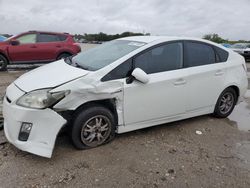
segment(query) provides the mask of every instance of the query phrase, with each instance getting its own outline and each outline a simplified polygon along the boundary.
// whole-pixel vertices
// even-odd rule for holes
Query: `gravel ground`
[[[245,102],[237,106],[232,115],[226,119],[217,119],[207,115],[173,123],[166,124],[129,133],[118,135],[114,141],[106,145],[93,149],[81,151],[75,149],[72,145],[69,138],[66,133],[59,135],[52,158],[48,159],[36,156],[19,150],[7,142],[4,137],[3,131],[0,131],[0,187],[143,187],[226,187],[250,187],[250,135],[249,131],[250,99],[250,91],[249,91]],[[0,73],[0,93],[3,94],[6,86],[25,71]]]

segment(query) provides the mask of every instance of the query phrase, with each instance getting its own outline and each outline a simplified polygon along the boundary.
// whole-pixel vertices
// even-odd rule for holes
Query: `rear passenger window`
[[[183,51],[183,46],[181,42],[177,42],[175,43],[171,43],[160,46],[152,49],[146,52],[139,55],[139,56],[135,57],[134,62],[135,68],[140,68],[146,72],[148,74],[161,72],[179,69],[182,65],[183,55],[182,57]]]
[[[55,42],[60,41],[59,37],[57,35],[51,34],[39,34],[37,40],[37,42]]]
[[[66,35],[58,35],[58,36],[60,40],[60,41],[64,41],[68,38],[67,37]]]
[[[219,57],[219,62],[226,62],[228,58],[229,54],[228,52],[218,47],[215,47],[216,52]]]
[[[184,63],[184,67],[191,67],[205,65],[212,64],[216,62],[216,58],[215,53],[212,47],[212,46],[201,43],[191,42],[185,42],[185,52]]]

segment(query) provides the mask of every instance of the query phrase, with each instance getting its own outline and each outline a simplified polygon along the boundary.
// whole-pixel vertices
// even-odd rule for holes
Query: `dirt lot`
[[[23,152],[6,142],[2,131],[0,131],[0,187],[151,187],[243,187],[250,188],[250,91],[248,91],[246,101],[237,106],[232,115],[226,119],[217,119],[208,115],[137,131],[118,135],[112,143],[90,150],[78,151],[73,147],[67,134],[63,134],[58,137],[52,159],[47,159]],[[15,72],[12,71],[7,73],[0,73],[0,89],[1,95],[9,83],[23,73],[23,71]],[[202,134],[196,134],[200,130]]]

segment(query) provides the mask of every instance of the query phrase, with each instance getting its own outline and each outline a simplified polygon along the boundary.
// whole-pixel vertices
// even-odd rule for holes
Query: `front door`
[[[16,40],[17,40],[21,43],[18,45],[12,45],[10,44],[8,48],[9,54],[11,61],[16,62],[27,62],[37,60],[38,49],[36,45],[36,34],[32,33],[28,34],[25,34],[15,39]]]
[[[134,58],[133,63],[135,68],[140,68],[147,73],[150,79],[146,85],[135,80],[131,83],[125,83],[124,88],[124,118],[125,126],[136,124],[137,128],[143,128],[142,124],[146,122],[153,125],[158,120],[181,116],[186,112],[186,79],[185,81],[186,70],[181,69],[183,62],[183,46],[181,42],[173,42],[160,45],[144,52]]]

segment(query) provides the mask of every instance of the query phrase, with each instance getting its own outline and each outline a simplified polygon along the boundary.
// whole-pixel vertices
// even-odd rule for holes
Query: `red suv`
[[[81,50],[80,45],[76,44],[73,38],[70,34],[64,33],[44,32],[34,31],[30,31],[10,38],[5,41],[0,42],[0,71],[6,70],[7,64],[30,63],[34,63],[49,62],[70,56],[79,53]]]

